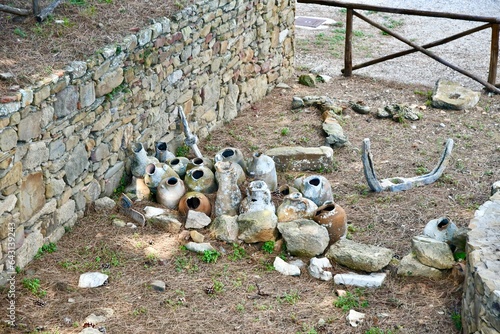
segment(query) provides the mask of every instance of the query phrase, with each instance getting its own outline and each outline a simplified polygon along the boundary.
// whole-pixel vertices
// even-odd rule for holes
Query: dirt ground
[[[95,326],[108,333],[349,333],[459,333],[461,286],[458,275],[449,274],[441,281],[396,276],[393,264],[383,270],[389,274],[382,288],[363,289],[341,286],[311,278],[304,269],[300,277],[285,277],[271,269],[274,258],[280,255],[289,260],[294,259],[281,249],[268,254],[261,244],[230,245],[213,240],[207,230],[199,230],[221,255],[215,263],[208,263],[200,256],[181,249],[185,239],[165,233],[151,226],[135,229],[112,225],[115,218],[129,220],[117,211],[102,214],[89,210],[87,215],[57,243],[57,251],[45,253],[16,276],[17,329],[4,329],[11,332],[78,333],[86,326],[85,319],[91,314],[113,313],[106,321]],[[202,153],[210,158],[223,147],[238,147],[247,158],[254,152],[278,146],[324,146],[320,112],[316,108],[290,109],[293,96],[317,95],[330,97],[347,106],[347,101],[362,101],[374,111],[394,102],[421,105],[423,118],[413,122],[375,118],[373,112],[364,116],[346,108],[341,118],[341,125],[350,142],[345,147],[333,150],[335,162],[332,170],[321,173],[332,183],[335,201],[347,212],[350,238],[357,242],[391,248],[397,260],[409,253],[411,237],[420,234],[428,220],[446,216],[460,227],[466,227],[478,206],[488,200],[491,184],[500,179],[500,98],[482,92],[480,103],[473,109],[462,111],[448,111],[431,108],[427,105],[434,78],[427,84],[405,83],[405,77],[390,81],[365,73],[346,78],[331,70],[332,80],[310,88],[299,85],[296,77],[288,81],[289,89],[275,89],[270,95],[199,143]],[[375,168],[379,179],[397,176],[410,177],[432,170],[439,158],[447,137],[455,141],[451,160],[442,177],[433,184],[401,192],[371,193],[364,178],[360,156],[361,141],[370,137]],[[320,58],[330,70],[342,67],[342,12],[338,10],[331,15],[339,23],[323,31],[296,31],[297,76],[317,67]],[[89,271],[102,271],[110,276],[108,285],[93,289],[77,288],[79,274]],[[384,36],[357,28],[356,47],[368,50],[386,40]],[[342,305],[367,314],[365,321],[355,328],[348,325]],[[279,173],[279,184],[290,184],[300,173]],[[156,279],[166,281],[166,292],[155,292],[149,284]],[[347,301],[338,300],[336,289],[346,289],[352,297]],[[23,283],[37,278],[40,286],[30,292]],[[333,273],[349,272],[347,268],[334,264]],[[5,311],[8,299],[1,298],[0,309]],[[157,256],[146,256],[151,247],[158,251]],[[274,194],[275,205],[279,205],[281,197]]]

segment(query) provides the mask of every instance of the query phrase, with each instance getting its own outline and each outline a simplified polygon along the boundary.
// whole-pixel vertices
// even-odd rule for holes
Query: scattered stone
[[[327,229],[324,227],[311,220],[305,219],[301,219],[293,221],[278,224],[278,229],[282,235],[287,245],[287,249],[292,255],[308,257],[313,257],[323,253],[328,246],[330,240]]]
[[[185,246],[187,250],[192,251],[198,253],[203,253],[206,251],[215,251],[216,249],[209,243],[202,243],[188,242]]]
[[[276,257],[273,266],[274,264],[274,269],[284,275],[291,276],[300,276],[300,268],[295,265],[289,264],[279,257]]]
[[[314,87],[316,86],[316,82],[315,77],[313,74],[302,74],[304,75],[300,75],[298,80],[299,84],[306,85],[304,86],[310,87]]]
[[[358,312],[352,309],[349,312],[349,313],[346,318],[349,323],[352,327],[356,327],[362,323],[364,321],[365,315],[364,313]]]
[[[288,85],[284,83],[280,83],[276,85],[276,88],[286,89],[290,89],[292,88]]]
[[[105,322],[107,318],[105,316],[97,315],[96,315],[93,313],[91,314],[85,318],[84,323],[87,323],[95,325]]]
[[[416,106],[409,106],[405,104],[392,104],[383,108],[379,108],[376,114],[378,118],[391,118],[395,121],[399,122],[403,122],[405,120],[416,121],[420,119],[421,115]]]
[[[296,259],[294,260],[293,260],[287,263],[290,263],[288,264],[294,265],[301,269],[302,268],[306,265],[305,264],[301,259]]]
[[[275,165],[277,171],[308,171],[331,170],[333,166],[333,149],[327,146],[315,147],[307,147],[294,146],[290,147],[278,147],[267,150],[265,154],[273,158]]]
[[[155,280],[151,282],[151,287],[156,291],[164,292],[166,288],[166,283],[164,281],[160,280]]]
[[[317,79],[315,79],[319,82],[322,82],[327,83],[331,81],[332,77],[328,75],[320,74],[321,75],[317,75]]]
[[[147,207],[144,207],[145,214],[145,218],[147,219],[151,219],[152,218],[160,215],[164,215],[168,214],[168,210],[160,208],[149,206],[145,206]]]
[[[68,303],[74,303],[77,301],[73,298],[69,298],[68,301]]]
[[[113,211],[116,206],[116,202],[110,198],[108,197],[104,197],[96,200],[94,203],[95,210],[98,212],[109,212]]]
[[[103,334],[98,329],[90,327],[87,327],[83,329],[80,333],[81,334]]]
[[[79,280],[78,287],[83,288],[91,288],[98,287],[103,285],[107,282],[108,278],[108,275],[100,273],[101,272],[89,272],[80,275]]]
[[[237,222],[239,231],[238,238],[239,239],[247,243],[263,242],[276,240],[278,232],[276,228],[277,226],[277,216],[272,212],[268,210],[263,210],[261,211],[252,211],[242,214],[237,217]]]
[[[447,80],[439,79],[435,85],[432,97],[432,106],[435,108],[457,110],[461,110],[473,108],[478,102],[480,98],[480,92],[475,92],[464,87],[456,83]]]
[[[1,80],[5,80],[6,81],[14,78],[15,77],[13,73],[9,72],[4,72],[0,73],[0,78]]]
[[[305,107],[305,104],[302,98],[295,96],[292,99],[292,110],[295,109],[297,109]]]
[[[386,273],[372,273],[369,275],[362,275],[354,273],[346,273],[344,274],[338,274],[334,276],[334,280],[335,284],[350,285],[361,287],[380,287],[383,283],[386,277]]]
[[[325,281],[329,281],[333,278],[332,274],[333,273],[324,269],[326,268],[332,268],[332,266],[330,262],[327,257],[322,258],[318,258],[314,257],[315,258],[311,258],[310,263],[308,270],[309,274],[315,278]]]
[[[126,224],[126,226],[132,229],[137,229],[137,226],[134,224],[129,222],[129,223]]]
[[[126,222],[123,221],[123,220],[115,218],[114,220],[113,218],[113,225],[119,227],[124,227],[126,226]]]
[[[179,221],[179,220],[169,215],[165,215],[161,214],[162,215],[156,215],[149,219],[148,220],[149,223],[156,228],[157,228],[169,233],[179,233],[180,229],[181,229],[182,225]]]
[[[207,226],[211,223],[211,219],[205,213],[193,210],[189,210],[187,216],[185,226],[187,229],[191,228],[195,229],[199,229],[203,228]]]
[[[424,235],[439,241],[447,242],[450,241],[457,230],[457,227],[452,221],[445,217],[439,217],[441,218],[434,219],[428,222],[425,227],[423,231]]]
[[[330,111],[323,112],[323,121],[322,125],[323,131],[327,134],[326,143],[334,147],[342,147],[348,142],[347,138],[344,133],[343,129],[336,118],[334,113]]]
[[[218,240],[220,240],[231,243],[237,242],[238,236],[238,229],[237,216],[220,215],[222,216],[216,217],[210,227],[212,235]]]
[[[204,239],[204,235],[194,230],[193,230],[191,231],[190,232],[190,236],[193,241],[197,243],[203,243]]]
[[[353,101],[350,105],[352,110],[360,114],[368,114],[371,112],[371,108],[370,107],[365,105],[363,101],[360,101],[355,103]]]
[[[415,254],[416,258],[423,264],[437,269],[451,269],[455,263],[453,255],[451,250],[448,244],[444,242],[436,240],[432,238],[425,236],[416,236],[412,238],[412,249]]]
[[[338,297],[343,297],[347,296],[347,291],[345,290],[338,289],[337,288],[336,293]]]
[[[417,257],[412,253],[411,253],[403,257],[398,267],[397,274],[401,276],[424,277],[436,279],[439,279],[443,277],[443,273],[438,269],[431,267],[425,265],[418,261]]]
[[[362,244],[346,239],[341,239],[330,247],[325,256],[330,259],[349,268],[356,270],[360,270],[368,272],[374,272],[378,271],[389,264],[394,254],[391,249],[375,246]]]

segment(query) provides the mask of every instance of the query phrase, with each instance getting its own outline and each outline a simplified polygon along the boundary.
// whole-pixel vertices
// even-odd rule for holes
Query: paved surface
[[[483,87],[479,83],[435,61],[421,53],[412,54],[355,71],[354,74],[362,74],[367,76],[411,83],[418,83],[433,86],[438,79],[445,78],[458,82],[467,87],[478,90]],[[449,62],[478,76],[483,80],[487,80],[489,67],[491,29],[487,29],[444,45],[430,49],[435,53]],[[393,14],[386,14],[397,20],[403,20],[404,24],[395,30],[408,39],[420,45],[444,38],[456,33],[484,24],[467,21]],[[500,17],[500,0],[485,0],[477,1],[463,0],[459,1],[449,0],[424,1],[420,0],[398,0],[394,1],[380,0],[358,0],[356,1],[344,1],[351,3],[362,3],[390,7],[448,12],[493,17]],[[306,16],[334,17],[345,22],[345,14],[341,13],[339,8],[314,5],[299,4],[297,6],[297,16]],[[410,47],[391,37],[381,36],[378,31],[374,30],[375,37],[374,44],[380,43],[384,45],[383,55],[406,49]],[[322,59],[308,59],[328,68],[329,75],[336,76],[340,74],[340,70],[343,66],[343,60],[333,62]],[[354,21],[354,30],[367,27],[366,23],[355,17]],[[353,65],[371,59],[361,59],[354,54]],[[298,56],[297,61],[299,66],[307,57]],[[378,15],[370,15],[370,18],[387,15],[379,12]],[[299,37],[302,33],[300,27],[297,31]]]

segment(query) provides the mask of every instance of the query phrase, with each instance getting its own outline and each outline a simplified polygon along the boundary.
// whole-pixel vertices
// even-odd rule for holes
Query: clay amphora
[[[295,192],[299,192],[299,190],[297,188],[290,186],[287,184],[280,186],[278,190],[279,194],[283,195],[281,196],[286,196],[291,194]]]
[[[302,192],[303,196],[312,200],[317,206],[321,206],[327,202],[333,203],[333,196],[331,186],[329,182],[325,177],[318,175],[313,175],[308,177],[302,177],[295,180],[294,185],[296,187]]]
[[[227,147],[219,151],[215,156],[215,162],[222,161],[230,161],[238,163],[242,168],[244,172],[245,170],[246,172],[246,164],[242,153],[239,149],[231,147]]]
[[[188,163],[186,171],[196,167],[206,167],[213,171],[214,171],[214,165],[212,161],[208,158],[204,157],[201,158],[197,157],[192,159],[188,162]]]
[[[186,173],[188,164],[189,163],[189,159],[185,157],[176,157],[168,160],[167,163],[179,176],[182,180],[183,179]]]
[[[202,166],[194,168],[187,171],[184,181],[187,188],[191,191],[195,191],[208,194],[217,191],[217,185],[215,181],[215,177],[213,172],[209,168]]]
[[[340,205],[332,203],[328,203],[318,208],[313,218],[317,223],[326,227],[328,231],[330,239],[330,244],[334,243],[342,238],[346,236],[347,230],[347,219],[346,214],[344,210]]]
[[[457,230],[457,226],[449,219],[445,217],[439,217],[441,218],[434,219],[428,222],[425,227],[423,233],[424,235],[439,241],[446,242],[450,241],[453,237]]]
[[[161,163],[154,164],[152,163],[147,165],[145,169],[144,180],[145,183],[154,193],[160,182],[164,179],[170,177],[178,177],[177,173],[169,166],[165,164]]]
[[[160,162],[165,162],[170,159],[175,158],[174,154],[168,150],[167,143],[165,142],[156,142],[155,145],[155,156],[159,161]]]
[[[302,194],[298,192],[294,192],[286,196],[285,197],[281,205],[277,209],[277,216],[279,222],[287,222],[302,218],[311,218],[315,215],[318,208],[316,204],[312,201],[302,196]]]
[[[260,180],[250,182],[247,191],[247,197],[242,200],[240,207],[240,213],[268,210],[275,213],[275,207],[272,201],[271,194],[265,182]]]
[[[183,182],[180,178],[174,177],[169,177],[161,181],[158,186],[156,196],[157,202],[165,206],[170,209],[175,210],[178,208],[179,201],[186,192],[185,187]]]
[[[210,217],[212,208],[211,204],[208,198],[203,194],[199,192],[187,192],[180,200],[178,206],[178,210],[182,215],[187,215],[188,211],[192,210],[205,213],[206,215]]]
[[[135,177],[140,178],[144,177],[146,166],[151,163],[158,163],[158,160],[156,158],[147,156],[147,153],[142,143],[133,143],[132,148],[131,164],[130,166],[132,175]]]
[[[261,153],[257,152],[254,153],[251,161],[247,165],[247,173],[249,177],[255,180],[261,180],[265,182],[271,192],[276,191],[277,187],[277,177],[274,160],[270,157]]]
[[[238,185],[238,170],[236,166],[241,167],[236,163],[229,161],[220,161],[215,164],[216,173],[215,174],[218,186],[217,196],[215,202],[215,214],[217,217],[222,215],[237,216],[242,198],[241,192]]]

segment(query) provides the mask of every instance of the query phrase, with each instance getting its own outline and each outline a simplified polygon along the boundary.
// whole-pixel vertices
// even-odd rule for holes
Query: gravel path
[[[458,82],[467,87],[478,90],[482,88],[481,84],[435,61],[420,52],[409,55],[354,71],[354,74],[405,82],[433,86],[437,79],[444,78]],[[486,81],[488,76],[490,51],[491,29],[486,29],[444,45],[431,49],[439,56]],[[389,17],[395,20],[403,22],[401,26],[393,29],[408,39],[420,45],[444,38],[462,31],[481,25],[481,23],[467,21],[393,14],[381,13],[372,14],[362,11],[366,15],[378,22],[383,18]],[[500,0],[467,1],[467,0],[456,1],[439,0],[435,1],[407,0],[386,1],[380,0],[359,0],[355,1],[344,1],[351,3],[363,3],[391,7],[467,14],[492,17],[500,16]],[[354,17],[353,29],[372,29],[373,39],[368,42],[373,45],[373,58],[362,58],[354,52],[353,57],[353,65],[398,51],[408,49],[407,45],[391,37],[381,35],[379,31],[358,18]],[[321,65],[330,76],[338,76],[343,65],[343,58],[335,60],[315,58],[310,52],[302,52],[298,47],[296,61],[298,66],[306,66],[310,64]],[[345,22],[345,14],[341,12],[340,8],[297,3],[297,16],[315,16],[329,18],[339,21]],[[308,38],[319,31],[314,31],[296,28],[297,39]]]

